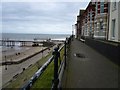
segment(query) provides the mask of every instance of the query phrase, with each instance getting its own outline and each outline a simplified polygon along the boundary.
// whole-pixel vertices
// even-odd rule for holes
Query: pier
[[[9,47],[14,46],[16,46],[16,43],[20,43],[20,46],[27,46],[27,43],[31,43],[29,42],[34,43],[39,43],[37,44],[43,43],[43,41],[33,40],[15,40],[3,39],[4,40],[0,40],[0,46],[9,46],[7,47],[11,46]]]

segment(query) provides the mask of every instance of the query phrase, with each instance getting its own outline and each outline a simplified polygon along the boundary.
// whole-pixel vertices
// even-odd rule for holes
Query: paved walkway
[[[75,39],[76,40],[72,41],[70,48],[70,54],[68,58],[67,66],[63,79],[62,87],[65,88],[118,88],[118,75],[120,75],[120,74],[118,74],[119,69],[118,66],[102,55],[90,47],[83,43]],[[83,55],[83,57],[82,58],[78,57],[75,56],[75,53],[79,53]]]

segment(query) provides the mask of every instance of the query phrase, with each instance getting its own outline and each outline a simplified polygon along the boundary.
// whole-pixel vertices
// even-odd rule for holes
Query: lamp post
[[[72,25],[72,35],[74,35],[74,25]]]
[[[72,25],[72,39],[73,41],[74,31],[74,26],[76,25]]]

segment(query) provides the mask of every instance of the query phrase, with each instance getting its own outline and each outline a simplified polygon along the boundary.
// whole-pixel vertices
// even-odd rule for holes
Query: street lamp
[[[74,25],[72,25],[72,37],[74,34]]]
[[[74,33],[74,29],[75,25],[72,25],[72,41],[73,39]]]

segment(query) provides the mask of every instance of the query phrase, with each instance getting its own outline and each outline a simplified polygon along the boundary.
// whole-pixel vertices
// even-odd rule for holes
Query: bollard
[[[56,47],[53,52],[52,54],[54,55],[54,77],[53,84],[54,82],[53,87],[53,89],[56,90],[59,82],[58,75],[58,58],[60,57],[60,53],[58,51],[59,47]]]

